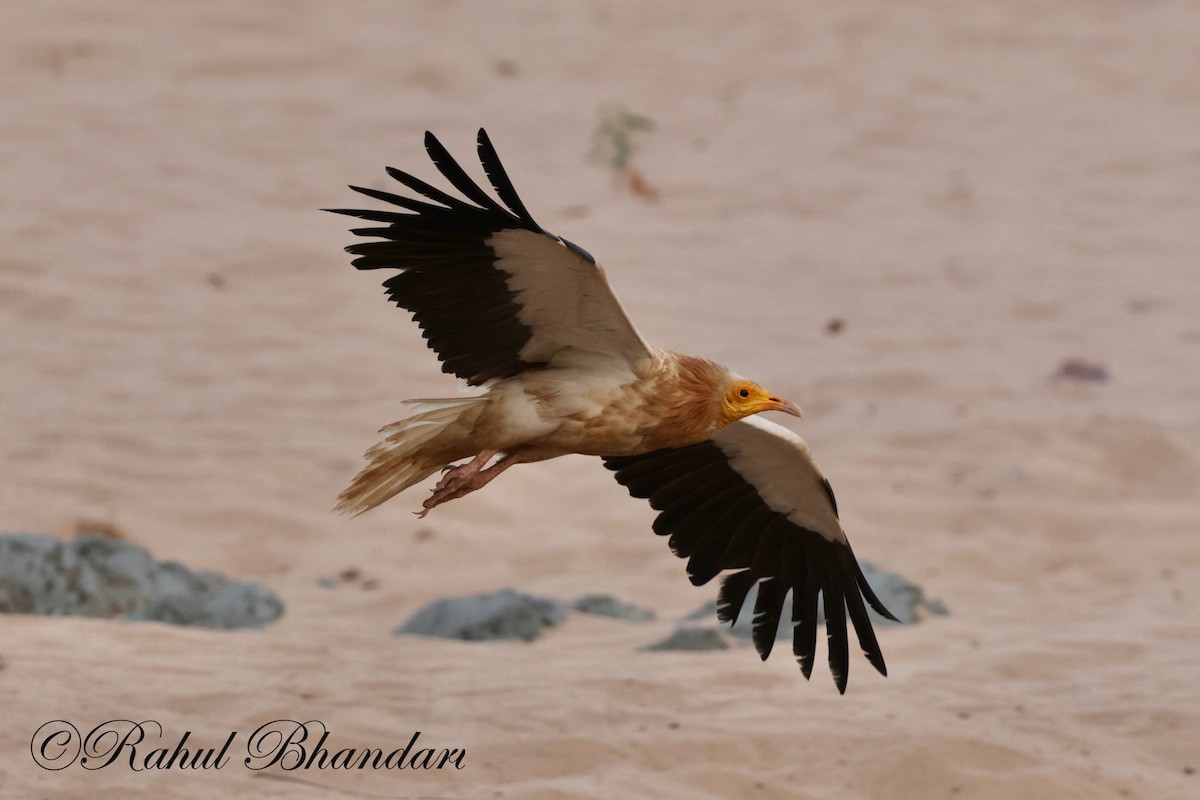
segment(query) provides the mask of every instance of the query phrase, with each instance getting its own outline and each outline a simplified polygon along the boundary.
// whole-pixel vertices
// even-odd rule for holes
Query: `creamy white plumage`
[[[799,416],[799,408],[712,361],[657,349],[643,340],[612,293],[602,269],[585,250],[541,228],[526,211],[484,131],[478,132],[478,157],[503,206],[476,184],[430,133],[425,147],[441,173],[470,203],[390,167],[389,174],[422,199],[351,187],[403,210],[333,209],[381,225],[352,231],[373,240],[349,246],[356,268],[397,270],[384,284],[391,298],[411,313],[447,371],[482,389],[478,396],[411,401],[413,414],[381,430],[387,437],[367,452],[368,464],[339,498],[338,509],[360,514],[440,470],[446,470],[420,513],[481,488],[511,466],[572,453],[601,456],[621,484],[661,512],[653,526],[688,563],[689,578],[699,586],[724,572],[718,616],[735,620],[751,587],[758,585],[753,638],[763,659],[770,653],[788,592],[793,592],[794,652],[807,678],[816,647],[817,595],[824,595],[830,665],[840,692],[845,689],[848,668],[847,613],[869,662],[887,674],[865,605],[892,619],[862,575],[839,521],[833,493],[800,436],[752,415],[774,409]]]

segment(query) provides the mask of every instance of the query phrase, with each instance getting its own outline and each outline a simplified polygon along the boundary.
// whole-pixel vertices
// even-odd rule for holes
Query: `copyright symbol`
[[[79,730],[70,722],[63,720],[52,720],[41,725],[34,734],[31,740],[31,754],[35,763],[45,770],[56,771],[64,769],[73,764],[80,754],[82,740]]]

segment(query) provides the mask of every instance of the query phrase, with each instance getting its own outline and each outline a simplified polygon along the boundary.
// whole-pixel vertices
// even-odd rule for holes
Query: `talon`
[[[423,511],[413,513],[422,519],[430,510],[441,504],[464,496],[479,489],[515,462],[515,457],[509,456],[487,469],[483,469],[483,465],[494,455],[494,451],[481,451],[470,463],[457,465],[448,465],[442,468],[442,476],[433,489],[430,496],[423,503]]]

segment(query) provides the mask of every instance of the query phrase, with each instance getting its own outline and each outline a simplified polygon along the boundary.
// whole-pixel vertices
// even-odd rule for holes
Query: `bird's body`
[[[688,574],[697,586],[730,569],[721,591],[721,619],[735,619],[751,586],[759,585],[753,638],[763,659],[770,651],[788,590],[793,591],[794,650],[807,677],[811,669],[816,633],[816,599],[823,592],[830,640],[830,663],[841,691],[846,680],[846,613],[852,618],[865,654],[882,673],[886,670],[863,601],[890,618],[863,578],[838,520],[833,493],[800,436],[752,415],[772,409],[800,416],[798,407],[712,361],[647,345],[626,316],[595,259],[579,247],[540,228],[524,208],[484,131],[479,132],[479,156],[502,206],[473,182],[430,133],[425,144],[438,169],[471,203],[458,199],[408,174],[389,169],[391,176],[426,199],[419,200],[370,189],[355,190],[410,211],[336,210],[386,227],[355,229],[356,234],[381,239],[349,246],[358,268],[399,270],[384,283],[392,299],[412,313],[446,370],[483,389],[479,395],[410,401],[412,414],[382,429],[387,438],[367,452],[368,463],[339,498],[338,509],[360,514],[440,470],[444,473],[421,513],[481,488],[509,467],[573,453],[600,457],[632,495],[647,498],[660,512],[653,530],[669,537],[673,552],[689,559]]]
[[[719,404],[715,400],[734,377],[720,365],[691,356],[660,351],[633,369],[591,369],[586,365],[533,369],[490,387],[476,432],[478,448],[522,453],[521,461],[536,461],[572,453],[597,456],[638,454],[666,447],[679,447],[705,440],[721,425]],[[663,398],[674,398],[674,405],[664,405]]]
[[[724,417],[719,399],[722,391],[737,378],[720,364],[696,357],[658,350],[631,369],[595,368],[587,362],[529,369],[513,377],[492,381],[483,394],[473,397],[407,401],[421,408],[417,413],[382,430],[393,435],[367,455],[383,469],[366,468],[340,497],[339,510],[362,513],[453,462],[483,453],[505,454],[507,465],[539,461],[570,454],[598,456],[625,456],[699,443],[734,420]],[[421,465],[406,473],[396,468],[404,463]],[[440,503],[427,503],[427,510]]]

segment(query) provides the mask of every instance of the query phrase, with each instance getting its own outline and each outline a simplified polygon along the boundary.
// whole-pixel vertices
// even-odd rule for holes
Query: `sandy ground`
[[[263,631],[225,632],[29,616],[0,618],[0,795],[5,797],[802,798],[1184,798],[1200,796],[1200,627],[1197,623],[1200,499],[1200,11],[1194,3],[757,3],[753,12],[711,3],[149,3],[8,1],[0,34],[0,454],[0,529],[71,534],[82,519],[108,523],[158,556],[271,585],[288,605],[284,619]],[[639,652],[714,592],[689,586],[682,566],[650,532],[651,510],[626,496],[596,461],[579,457],[513,470],[485,491],[416,521],[417,492],[351,522],[329,512],[378,426],[401,416],[400,398],[455,393],[412,325],[344,255],[347,221],[315,209],[350,204],[347,182],[386,187],[385,163],[433,177],[420,138],[429,127],[467,161],[477,126],[487,126],[535,217],[596,253],[649,341],[718,358],[805,405],[804,433],[833,482],[858,555],[913,579],[947,603],[953,615],[880,633],[891,677],[853,660],[848,694],[839,697],[822,663],[808,684],[785,653],[762,665],[746,647],[708,655]],[[208,747],[276,718],[323,721],[336,747],[402,747],[417,729],[428,746],[466,748],[462,771],[249,771],[238,760],[210,772],[39,769],[29,754],[33,731],[55,717],[85,728],[113,718],[155,721]],[[599,590],[660,611],[648,626],[575,616],[536,643],[480,645],[390,636],[390,631],[427,600],[508,586],[562,598]],[[618,102],[656,121],[635,162],[660,199],[648,204],[586,158],[599,107]],[[1102,363],[1110,377],[1102,384],[1052,379],[1064,358]],[[352,567],[378,586],[319,587],[318,579]]]

